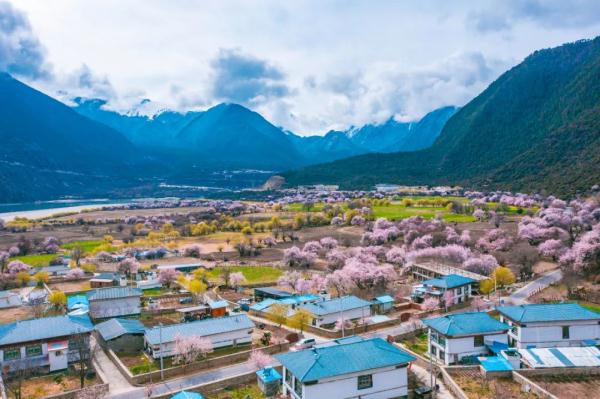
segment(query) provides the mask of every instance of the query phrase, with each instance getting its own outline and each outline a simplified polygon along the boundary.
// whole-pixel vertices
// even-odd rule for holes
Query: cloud
[[[492,3],[490,7],[467,13],[467,25],[477,31],[485,33],[511,30],[515,24],[529,22],[549,29],[566,28],[582,28],[597,25],[600,20],[600,2],[596,0],[575,0],[571,1],[559,0],[508,0]]]
[[[0,70],[21,77],[36,79],[50,76],[50,67],[45,60],[45,52],[43,47],[36,36],[33,32],[27,16],[7,2],[0,1]]]
[[[288,96],[291,92],[284,82],[284,73],[266,61],[249,55],[243,54],[238,50],[226,49],[221,49],[216,58],[212,60],[210,64],[214,72],[213,95],[217,98],[226,101],[244,103],[261,103],[270,98],[278,98]]]

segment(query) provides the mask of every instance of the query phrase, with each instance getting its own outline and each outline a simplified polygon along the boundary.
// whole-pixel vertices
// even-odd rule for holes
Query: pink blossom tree
[[[198,336],[188,336],[178,335],[175,337],[174,354],[173,362],[176,364],[182,364],[186,365],[195,362],[200,358],[204,358],[209,353],[213,351],[213,346],[210,340],[206,338]]]
[[[309,241],[307,242],[306,242],[303,248],[303,251],[306,252],[311,253],[315,255],[318,255],[323,249],[322,245],[317,241]]]
[[[338,247],[338,241],[335,239],[331,237],[325,237],[320,240],[320,242],[321,246],[325,249],[327,250],[331,250]]]
[[[30,272],[31,268],[30,266],[26,264],[19,260],[15,260],[8,263],[7,269],[10,275],[15,275],[20,272]]]
[[[158,281],[162,284],[166,286],[168,288],[170,288],[171,284],[176,281],[178,274],[178,273],[175,269],[169,268],[164,268],[166,269],[161,269],[158,274]]]
[[[514,243],[514,241],[510,235],[506,230],[500,229],[499,228],[490,230],[482,237],[477,241],[476,247],[484,252],[507,251],[511,248]]]
[[[446,290],[443,296],[443,301],[446,312],[447,311],[449,307],[453,305],[454,303],[454,294],[452,290]]]
[[[540,255],[548,257],[554,260],[558,259],[566,253],[568,249],[562,240],[550,239],[543,242],[538,246],[538,250]]]
[[[76,280],[77,279],[81,279],[85,276],[85,272],[80,268],[78,268],[76,267],[69,270],[65,276],[65,278],[70,279]]]
[[[316,255],[310,252],[304,251],[295,246],[284,250],[283,258],[283,262],[290,267],[296,267],[307,268],[311,266],[314,262],[316,258]]]
[[[472,257],[463,262],[462,267],[466,270],[479,274],[486,276],[489,276],[493,271],[499,264],[495,257],[491,255],[482,255],[478,256]]]
[[[257,350],[253,350],[250,356],[249,360],[250,366],[255,370],[260,370],[265,368],[273,364],[274,364],[274,359],[270,355],[263,351]]]
[[[123,260],[119,263],[118,270],[120,273],[124,273],[125,275],[130,276],[133,274],[137,273],[138,270],[140,266],[140,264],[136,259],[132,257],[128,257]]]
[[[341,319],[340,317],[335,323],[334,329],[338,331],[349,329],[353,327],[352,323],[350,320],[346,319]]]
[[[233,288],[236,288],[246,280],[246,279],[242,272],[234,272],[232,273],[231,273],[229,278],[230,284]]]
[[[403,247],[393,246],[386,253],[386,261],[397,266],[402,266],[405,264],[406,260],[406,252]]]
[[[331,270],[336,270],[341,268],[348,257],[345,252],[337,248],[333,248],[326,255],[326,259],[328,263],[328,268]]]
[[[432,311],[438,309],[440,306],[440,302],[437,298],[431,297],[429,297],[425,299],[421,305],[424,311]]]

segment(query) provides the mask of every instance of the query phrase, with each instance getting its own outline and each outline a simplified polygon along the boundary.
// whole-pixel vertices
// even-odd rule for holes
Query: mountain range
[[[283,174],[288,185],[322,183],[335,183],[344,188],[369,188],[378,183],[393,183],[413,185],[428,185],[447,184],[478,188],[519,190],[527,192],[542,191],[563,195],[574,195],[600,182],[600,37],[534,52],[521,63],[503,74],[479,95],[463,107],[449,119],[431,147],[421,151],[385,154],[367,154],[320,165],[316,165]]]
[[[282,174],[289,186],[320,183],[337,184],[349,189],[368,189],[377,183],[433,185],[441,184],[460,185],[471,188],[543,191],[564,195],[573,195],[600,182],[600,38],[537,51],[502,75],[480,94],[462,108],[446,107],[433,111],[418,121],[405,123],[390,119],[380,124],[351,128],[346,131],[331,131],[323,136],[299,136],[275,126],[257,113],[237,104],[220,104],[205,111],[181,113],[167,110],[152,117],[120,114],[107,109],[104,100],[75,98],[75,105],[70,107],[26,85],[4,72],[0,76],[0,202],[52,199],[68,196],[130,196],[155,194],[157,185],[209,185],[218,188],[221,184],[254,185],[267,174],[256,169],[275,172],[289,170]],[[255,175],[243,175],[242,170],[251,169]]]
[[[170,111],[162,112],[152,117],[122,114],[106,109],[104,100],[76,98],[74,110],[89,118],[105,124],[119,131],[137,146],[154,150],[176,150],[185,156],[200,157],[212,165],[259,168],[282,169],[329,161],[371,152],[411,151],[429,147],[437,137],[446,122],[458,109],[451,106],[441,108],[426,115],[419,121],[406,123],[398,122],[391,118],[383,124],[371,124],[345,131],[331,131],[323,136],[300,136],[275,126],[257,113],[237,104],[220,104],[205,111],[181,113]]]

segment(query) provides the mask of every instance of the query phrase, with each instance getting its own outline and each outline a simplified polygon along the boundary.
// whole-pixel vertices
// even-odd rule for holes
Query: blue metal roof
[[[226,307],[228,306],[228,302],[224,300],[221,300],[217,301],[210,301],[208,304],[208,306],[212,309],[214,309]]]
[[[441,277],[428,280],[422,282],[423,285],[432,286],[437,288],[448,289],[455,288],[469,284],[475,283],[476,281],[468,277],[463,276],[455,274],[451,274]]]
[[[509,371],[513,370],[512,365],[505,358],[496,356],[490,357],[477,357],[481,365],[486,371],[490,372],[505,371]]]
[[[200,393],[192,392],[182,391],[171,397],[171,399],[204,399],[204,398]]]
[[[280,380],[282,379],[282,377],[274,368],[270,367],[266,367],[256,372],[258,378],[262,380],[263,382],[268,383]]]
[[[376,297],[375,300],[376,301],[383,304],[388,303],[394,303],[394,299],[389,295],[384,295],[382,296]]]
[[[416,358],[380,338],[372,338],[350,343],[315,348],[275,355],[276,359],[280,361],[292,374],[302,382],[308,382],[341,375],[366,371],[380,368],[407,364]]]
[[[371,306],[371,302],[359,298],[355,296],[347,296],[314,303],[310,303],[301,307],[309,311],[314,315],[319,316],[326,315],[358,308]]]
[[[258,292],[265,294],[271,295],[273,296],[277,296],[281,298],[288,297],[294,295],[290,292],[281,290],[275,288],[267,287],[264,287],[260,288],[254,288],[255,294]]]
[[[95,326],[96,329],[105,341],[108,341],[126,334],[144,334],[145,328],[143,324],[139,320],[129,319],[123,319],[113,318]]]
[[[142,290],[137,288],[127,287],[111,287],[105,288],[97,289],[90,291],[86,294],[89,301],[96,300],[102,300],[119,299],[128,297],[141,296],[142,294]]]
[[[423,323],[434,330],[446,336],[476,335],[500,331],[506,331],[510,329],[508,325],[497,320],[484,312],[469,312],[465,313],[450,314],[440,317],[425,319]]]
[[[76,305],[84,305],[89,307],[89,303],[88,299],[86,295],[75,295],[67,298],[67,308],[68,310],[72,310]]]
[[[89,316],[85,315],[83,316],[62,316],[50,317],[26,320],[0,325],[0,345],[6,345],[15,344],[39,340],[43,340],[68,336],[80,333],[86,333],[94,330]]]
[[[191,322],[164,326],[162,328],[162,337],[163,343],[175,341],[176,335],[189,336],[208,336],[221,333],[243,329],[251,329],[255,327],[254,323],[250,320],[246,314],[239,314],[231,316],[222,317]],[[145,335],[148,342],[154,345],[160,343],[160,327],[155,327],[151,329],[147,329]]]
[[[558,304],[533,304],[509,306],[500,306],[496,309],[503,315],[514,321],[526,323],[529,322],[562,321],[585,320],[600,320],[600,314],[585,308],[576,303],[560,303]]]
[[[252,310],[261,312],[265,310],[271,306],[276,303],[280,302],[274,299],[269,298],[254,304],[249,308]]]

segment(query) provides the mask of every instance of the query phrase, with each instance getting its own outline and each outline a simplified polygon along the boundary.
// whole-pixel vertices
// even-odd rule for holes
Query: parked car
[[[316,344],[316,340],[313,338],[304,338],[300,340],[294,345],[294,350],[299,350],[311,348]]]
[[[188,304],[193,302],[193,301],[192,297],[186,297],[179,299],[179,303],[182,304]]]

